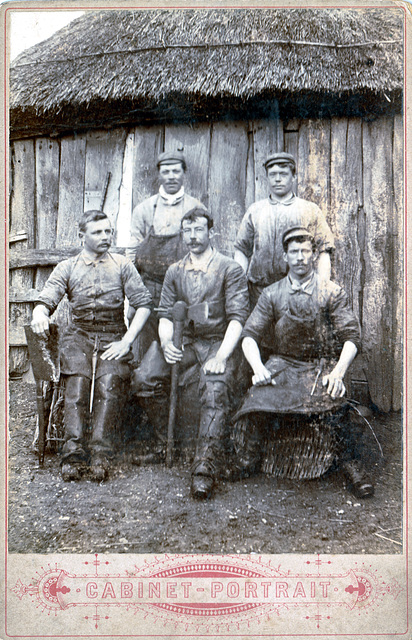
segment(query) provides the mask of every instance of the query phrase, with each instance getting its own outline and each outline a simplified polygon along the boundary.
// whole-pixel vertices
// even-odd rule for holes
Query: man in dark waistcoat
[[[185,255],[186,249],[181,237],[181,220],[184,214],[195,207],[204,207],[199,201],[186,193],[183,184],[186,168],[186,161],[182,151],[174,150],[161,153],[157,162],[158,178],[160,185],[158,193],[148,198],[136,206],[133,211],[131,220],[130,241],[126,254],[135,264],[142,277],[144,283],[152,295],[154,305],[158,306],[164,277],[168,267]],[[146,324],[138,340],[138,349],[135,350],[137,359],[141,359],[153,341],[158,339],[158,321],[156,316],[152,315]]]
[[[130,375],[131,345],[149,317],[152,303],[151,297],[134,265],[124,256],[108,252],[112,241],[112,227],[106,214],[98,211],[87,211],[79,223],[79,235],[83,242],[83,249],[79,255],[63,261],[56,266],[46,283],[38,299],[38,303],[33,312],[32,330],[45,339],[49,332],[49,315],[54,312],[63,296],[67,294],[72,309],[72,321],[63,332],[60,342],[61,373],[65,380],[64,426],[65,438],[62,454],[62,477],[66,481],[79,479],[86,463],[90,461],[92,478],[99,482],[107,477],[111,452],[111,435],[118,420]],[[137,311],[127,331],[124,321],[124,306],[125,296]],[[86,443],[86,428],[89,418],[91,422],[90,442]]]
[[[238,366],[240,353],[236,349],[244,323],[248,314],[248,297],[246,277],[241,267],[233,260],[221,254],[211,246],[213,220],[208,212],[200,208],[195,208],[183,216],[181,225],[183,238],[189,252],[183,259],[169,267],[165,277],[160,301],[159,328],[160,345],[154,342],[134,375],[134,390],[141,398],[150,420],[155,428],[160,450],[165,449],[166,443],[168,415],[168,397],[167,388],[170,378],[171,366],[179,361],[181,374],[189,380],[188,372],[199,375],[199,389],[200,417],[195,458],[192,469],[192,495],[199,499],[209,498],[219,473],[224,439],[227,434],[226,423],[232,404],[235,387],[235,374]],[[183,351],[173,345],[172,308],[178,300],[189,306],[207,302],[209,310],[207,319],[186,321],[183,332]]]
[[[245,415],[252,412],[311,414],[336,411],[342,407],[345,390],[343,379],[360,347],[360,328],[342,288],[329,280],[322,280],[313,267],[316,243],[313,236],[305,227],[295,227],[284,232],[282,241],[285,262],[289,268],[288,275],[281,280],[264,289],[252,313],[247,321],[242,334],[242,349],[253,371],[252,382],[254,386],[249,392],[237,416]],[[352,426],[348,422],[344,439],[351,451],[344,451],[343,456],[346,460],[344,469],[358,497],[366,497],[373,494],[373,486],[364,471],[356,452],[351,431]],[[247,444],[250,467],[256,466],[261,455],[262,440],[259,434],[251,435]],[[259,345],[271,328],[274,339],[271,355],[266,362],[262,362]],[[237,446],[238,457],[242,458],[241,446]]]

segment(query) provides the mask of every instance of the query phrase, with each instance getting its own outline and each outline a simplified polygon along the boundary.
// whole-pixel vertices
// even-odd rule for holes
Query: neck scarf
[[[178,192],[174,194],[168,194],[165,190],[162,184],[159,189],[159,193],[164,202],[164,204],[171,206],[175,205],[183,199],[184,195],[184,187],[182,186]]]

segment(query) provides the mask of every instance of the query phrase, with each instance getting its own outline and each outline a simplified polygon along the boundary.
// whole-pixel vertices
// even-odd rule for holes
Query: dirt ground
[[[384,451],[384,460],[380,457],[372,436],[365,425],[365,443],[369,469],[376,484],[375,497],[359,501],[349,493],[339,471],[333,471],[318,479],[302,481],[282,480],[260,475],[235,483],[221,482],[210,502],[195,502],[189,496],[190,464],[181,462],[169,470],[164,464],[138,468],[128,461],[129,451],[120,453],[114,463],[111,476],[105,483],[95,484],[85,477],[81,481],[65,483],[61,480],[58,454],[47,454],[43,468],[39,468],[38,459],[30,448],[36,421],[36,405],[35,386],[21,381],[10,381],[8,497],[8,547],[10,553],[171,553],[335,553],[402,553],[402,423],[400,414],[374,414],[371,423]]]

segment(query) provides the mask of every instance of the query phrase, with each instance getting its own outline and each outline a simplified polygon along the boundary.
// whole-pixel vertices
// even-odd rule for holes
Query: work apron
[[[164,235],[155,234],[153,223],[147,235],[139,245],[136,252],[135,265],[152,297],[154,306],[158,308],[164,278],[167,270],[170,265],[180,260],[187,252],[180,232],[174,234]],[[158,340],[158,321],[155,314],[151,314],[133,348],[134,355],[139,363],[154,340]],[[156,212],[158,197],[154,203],[153,222]]]
[[[271,355],[265,365],[272,374],[275,385],[254,386],[249,390],[235,419],[252,412],[287,413],[302,413],[306,414],[330,412],[342,406],[343,398],[333,399],[322,385],[322,378],[331,372],[337,362],[329,357],[331,350],[324,342],[329,333],[320,322],[320,314],[309,308],[300,309],[302,316],[294,315],[294,302],[276,324],[274,332],[276,355]]]

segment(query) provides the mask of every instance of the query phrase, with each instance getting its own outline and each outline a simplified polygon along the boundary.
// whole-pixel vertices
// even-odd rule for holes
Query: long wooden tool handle
[[[43,467],[44,460],[46,441],[46,430],[45,409],[43,393],[42,383],[41,379],[36,382],[36,396],[38,417],[39,435],[38,443],[39,465]]]
[[[174,443],[174,430],[176,414],[179,367],[179,363],[172,365],[171,382],[170,397],[167,442],[166,464],[169,469],[172,465],[172,459]],[[174,324],[173,343],[176,348],[181,349],[182,347],[183,332],[184,322],[175,320]]]
[[[103,211],[104,206],[107,194],[109,182],[111,177],[111,172],[107,172],[106,175],[102,193],[102,195],[100,203],[100,211]]]

